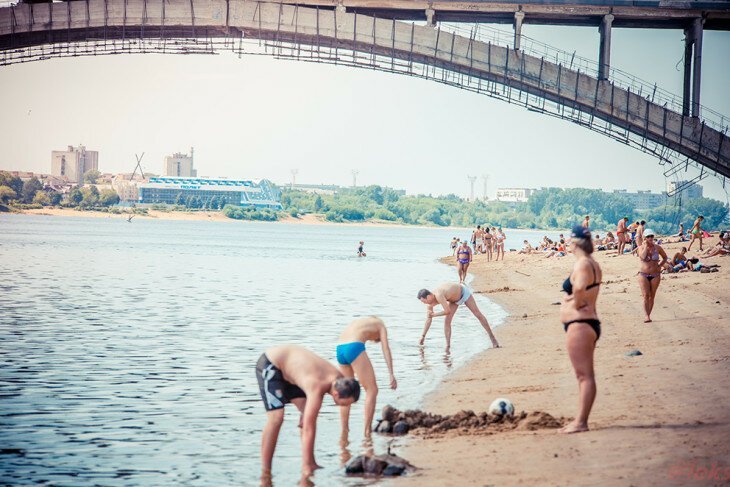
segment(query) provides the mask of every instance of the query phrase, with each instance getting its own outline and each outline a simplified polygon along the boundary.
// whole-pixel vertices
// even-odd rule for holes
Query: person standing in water
[[[357,252],[358,257],[365,257],[366,255],[366,253],[364,251],[364,241],[360,241],[359,244]]]
[[[451,332],[451,324],[454,316],[459,306],[464,304],[479,321],[489,336],[494,348],[498,348],[499,345],[492,331],[486,318],[479,309],[473,296],[470,289],[465,284],[446,283],[439,286],[432,292],[426,289],[422,289],[418,292],[417,296],[420,301],[427,305],[427,317],[423,332],[418,345],[423,345],[430,326],[434,317],[444,316],[444,330],[446,341],[446,348],[447,354],[450,350]],[[434,307],[441,304],[442,312],[434,312]]]
[[[457,249],[457,264],[459,279],[459,283],[464,283],[467,276],[468,268],[473,259],[473,255],[467,241],[463,241],[461,246]]]
[[[397,382],[394,375],[391,351],[388,342],[387,330],[382,320],[374,316],[353,320],[341,333],[336,350],[340,370],[345,377],[356,377],[366,393],[365,402],[365,415],[364,434],[367,439],[371,436],[372,426],[378,392],[378,388],[373,367],[366,350],[365,345],[366,341],[380,342],[390,376],[389,385],[394,391],[397,387]],[[340,407],[342,432],[344,438],[349,431],[349,423],[350,405]]]
[[[576,260],[572,272],[562,285],[566,295],[563,299],[560,311],[560,319],[563,324],[567,343],[567,351],[579,385],[579,411],[575,419],[558,432],[563,433],[575,433],[588,431],[588,419],[596,394],[596,387],[593,362],[595,345],[601,334],[600,322],[597,315],[596,304],[602,277],[602,271],[599,265],[592,257],[593,249],[590,232],[586,227],[576,226],[571,236],[571,248]]]

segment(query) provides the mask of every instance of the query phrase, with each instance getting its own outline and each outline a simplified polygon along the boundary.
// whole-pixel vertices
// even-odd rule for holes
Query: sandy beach
[[[145,219],[187,221],[213,221],[239,223],[243,221],[226,217],[221,211],[196,211],[192,212],[178,211],[163,211],[148,209],[148,215],[135,214],[134,218]],[[431,227],[425,227],[414,225],[407,225],[395,222],[381,221],[346,222],[333,222],[325,220],[323,215],[317,214],[306,214],[298,217],[287,216],[275,222],[263,222],[267,223],[279,223],[313,225],[341,225],[367,227],[383,227],[406,226],[416,228],[440,228],[435,226]],[[22,210],[17,214],[25,214],[61,217],[108,218],[127,219],[130,213],[116,214],[97,211],[82,211],[70,208],[56,208],[46,207],[39,209],[32,209]],[[457,231],[471,231],[467,228],[452,227]]]
[[[730,477],[730,323],[728,315],[730,296],[730,258],[715,257],[702,261],[722,265],[720,272],[705,274],[694,272],[663,276],[652,316],[654,323],[643,324],[642,301],[636,278],[638,263],[636,257],[595,252],[604,274],[598,306],[603,332],[595,353],[598,394],[590,420],[591,432],[560,436],[553,430],[466,433],[454,431],[442,435],[414,436],[399,445],[396,451],[420,468],[417,474],[397,481],[399,485],[452,485],[457,478],[460,485],[725,485]],[[512,400],[517,411],[543,411],[558,417],[573,418],[577,410],[577,384],[566,352],[564,332],[558,318],[561,283],[571,271],[574,257],[556,258],[510,253],[503,262],[489,262],[479,254],[468,271],[475,277],[470,286],[477,292],[485,293],[511,313],[506,323],[495,331],[502,349],[487,350],[450,375],[425,402],[425,411],[450,415],[461,410],[485,411],[493,399],[504,396]],[[454,335],[463,327],[480,325],[466,310],[460,309],[454,321]],[[444,346],[440,323],[436,321],[426,346],[436,349]],[[669,256],[683,244],[664,245]],[[640,349],[642,356],[628,357],[626,351]],[[718,242],[715,238],[705,241],[706,246]]]

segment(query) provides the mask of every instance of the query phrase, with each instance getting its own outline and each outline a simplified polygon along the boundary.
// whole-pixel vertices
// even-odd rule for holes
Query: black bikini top
[[[573,291],[573,287],[570,281],[570,275],[563,283],[562,288],[568,295],[572,295]],[[591,266],[594,276],[594,282],[586,287],[586,290],[588,290],[598,286],[600,286],[601,282],[596,282],[596,275],[595,268],[592,263]]]

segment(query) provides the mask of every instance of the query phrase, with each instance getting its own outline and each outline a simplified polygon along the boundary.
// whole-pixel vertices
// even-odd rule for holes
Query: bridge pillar
[[[693,26],[694,49],[693,70],[692,95],[692,117],[700,117],[700,102],[701,80],[701,62],[702,52],[703,30],[703,23],[702,19],[695,19]]]
[[[700,117],[701,69],[703,30],[703,20],[698,18],[693,21],[691,27],[685,29],[684,77],[683,92],[683,116]]]
[[[520,50],[521,38],[521,30],[523,22],[525,15],[523,11],[519,11],[514,13],[514,50]]]
[[[429,27],[435,27],[436,25],[434,18],[435,14],[435,10],[429,6],[425,11],[426,18],[426,22]]]
[[[609,14],[604,16],[599,27],[600,38],[599,57],[599,65],[598,80],[607,80],[610,72],[611,37],[611,29],[614,18],[613,14]]]

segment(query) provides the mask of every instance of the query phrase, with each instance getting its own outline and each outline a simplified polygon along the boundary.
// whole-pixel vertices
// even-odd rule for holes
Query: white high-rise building
[[[163,169],[163,176],[174,177],[197,177],[197,171],[193,166],[193,157],[194,149],[191,147],[190,155],[181,153],[175,153],[171,156],[165,157]]]
[[[681,196],[683,200],[689,199],[702,198],[703,196],[703,187],[698,184],[693,184],[680,192],[673,196],[676,197]],[[679,181],[671,181],[667,183],[667,192],[672,195],[676,189],[685,185],[689,182],[685,180],[681,180]]]
[[[83,182],[83,174],[91,170],[98,170],[98,151],[87,151],[84,145],[79,145],[78,147],[68,146],[67,150],[63,151],[52,151],[51,174],[72,183],[76,183]]]

